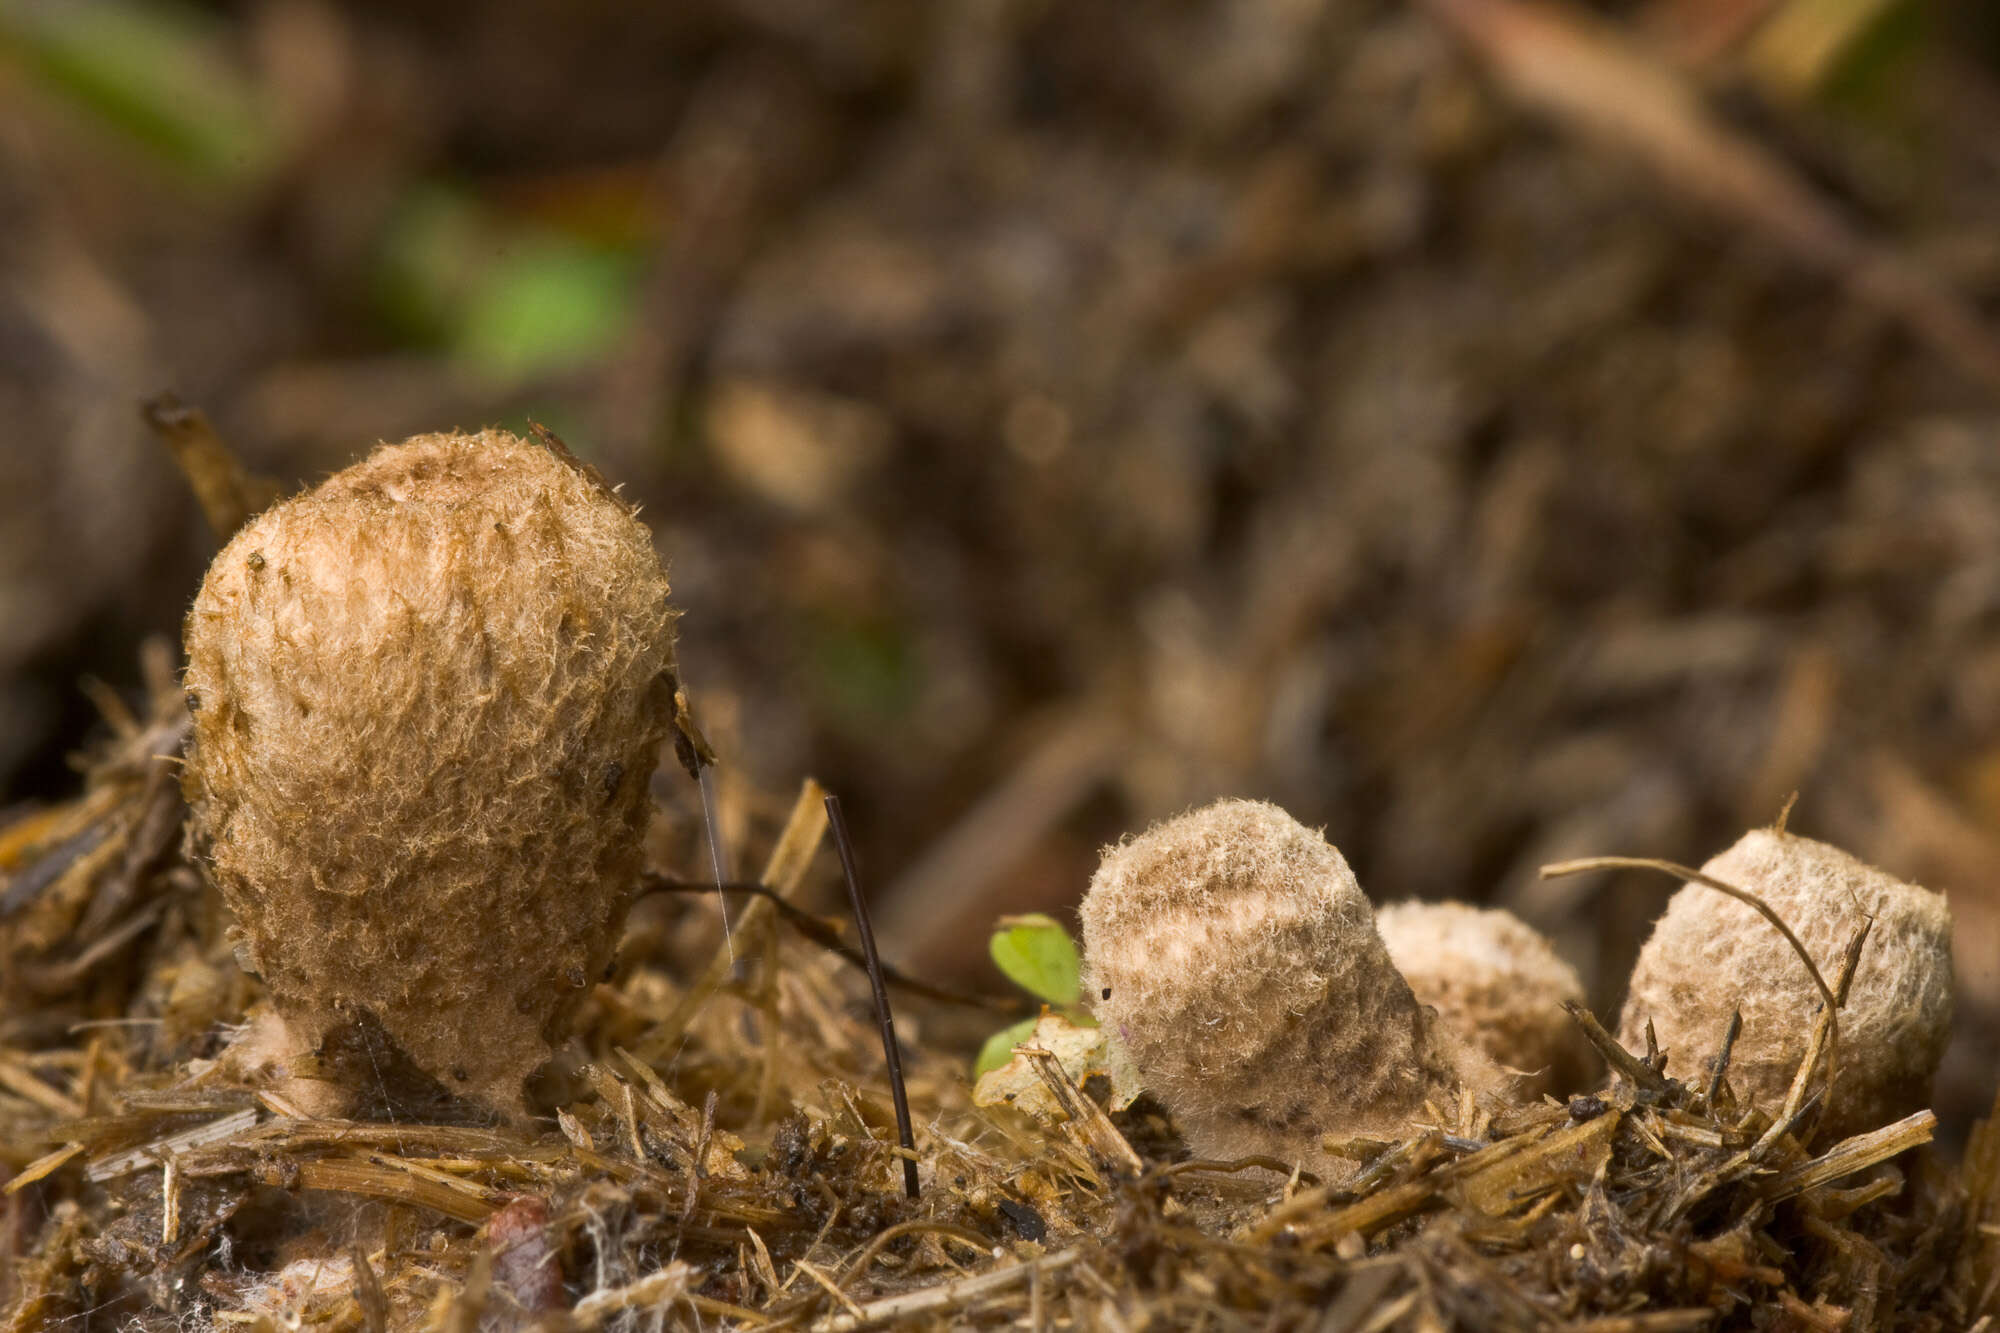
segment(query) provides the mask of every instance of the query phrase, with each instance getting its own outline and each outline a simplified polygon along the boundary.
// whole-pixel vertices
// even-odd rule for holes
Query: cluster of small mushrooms
[[[651,774],[674,707],[673,621],[666,575],[635,512],[557,445],[494,432],[419,437],[376,453],[246,525],[214,561],[187,622],[187,690],[195,731],[186,774],[195,843],[236,918],[241,960],[266,982],[272,1006],[228,1057],[244,1072],[268,1076],[306,1112],[353,1113],[360,1098],[462,1100],[518,1116],[524,1087],[611,956],[640,871]],[[1561,1006],[1584,999],[1577,977],[1542,936],[1505,912],[1409,903],[1374,911],[1338,850],[1275,806],[1232,799],[1183,815],[1109,850],[1083,904],[1087,998],[1202,1156],[1264,1155],[1338,1172],[1329,1139],[1393,1135],[1465,1093],[1518,1100],[1584,1087],[1597,1059]],[[1837,1131],[1876,1125],[1925,1101],[1950,1017],[1949,916],[1942,898],[1805,838],[1757,830],[1709,864],[1708,873],[1761,896],[1828,971],[1865,916],[1874,920],[1841,1019],[1842,1065],[1824,1117]],[[1729,1077],[1740,1100],[1774,1104],[1799,1063],[1819,992],[1790,945],[1746,904],[1692,883],[1676,894],[1637,964],[1620,1026],[1624,1043],[1641,1044],[1648,1021],[1674,1059],[1713,1049],[1732,1010],[1743,1016]]]
[[[1585,1088],[1597,1058],[1562,1005],[1584,1001],[1578,978],[1546,939],[1509,913],[1454,904],[1404,903],[1373,911],[1340,852],[1272,804],[1227,799],[1167,821],[1107,851],[1083,904],[1086,994],[1098,1018],[1122,1040],[1149,1089],[1170,1107],[1192,1150],[1210,1158],[1272,1157],[1337,1177],[1353,1167],[1331,1149],[1346,1139],[1393,1138],[1465,1094],[1516,1101]],[[1871,1128],[1924,1105],[1947,1037],[1951,1010],[1950,918],[1942,895],[1899,881],[1834,847],[1778,830],[1755,830],[1708,863],[1702,873],[1755,895],[1787,922],[1818,968],[1831,977],[1864,919],[1872,919],[1840,1018],[1840,1065],[1821,1123],[1833,1135]],[[1620,1022],[1621,1042],[1644,1051],[1647,1023],[1681,1071],[1718,1047],[1733,1011],[1743,1018],[1727,1076],[1739,1101],[1776,1109],[1801,1062],[1822,993],[1791,944],[1747,903],[1692,881],[1677,892],[1640,955]]]

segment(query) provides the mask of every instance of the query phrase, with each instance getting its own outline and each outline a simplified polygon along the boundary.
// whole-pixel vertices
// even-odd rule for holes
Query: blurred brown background
[[[1065,0],[710,0],[696,4],[0,3],[0,809],[59,797],[93,718],[80,678],[136,689],[139,639],[176,628],[215,542],[137,407],[164,389],[202,407],[251,466],[297,485],[410,432],[545,420],[642,503],[673,569],[689,680],[736,780],[784,796],[809,772],[844,796],[894,956],[932,974],[971,976],[997,913],[1074,903],[1104,841],[1215,794],[1263,795],[1329,831],[1377,899],[1449,895],[1504,903],[1554,934],[1608,1009],[1668,881],[1536,881],[1540,862],[1596,852],[1702,860],[1801,792],[1791,824],[1949,892],[1959,919],[1962,1029],[1939,1105],[1959,1125],[1991,1100],[2000,1034],[2000,121],[2000,24],[1978,0],[1623,0],[1586,9],[1501,0],[1070,3]]]

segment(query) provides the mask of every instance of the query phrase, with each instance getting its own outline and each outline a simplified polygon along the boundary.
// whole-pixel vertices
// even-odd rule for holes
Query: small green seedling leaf
[[[1042,913],[1002,917],[990,943],[991,956],[1002,971],[1015,983],[1054,1006],[1065,1007],[1076,1005],[1080,994],[1078,948],[1066,929],[1057,921]]]
[[[1009,1026],[990,1037],[982,1047],[974,1068],[974,1080],[1007,1064],[1012,1058],[1015,1047],[1029,1038],[1035,1030],[1038,1018],[1030,1018]]]

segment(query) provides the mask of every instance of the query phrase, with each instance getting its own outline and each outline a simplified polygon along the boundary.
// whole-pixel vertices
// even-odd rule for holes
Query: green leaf
[[[1033,1035],[1039,1018],[1029,1018],[1010,1026],[995,1034],[984,1043],[974,1067],[975,1080],[991,1071],[1005,1066],[1012,1057],[1015,1046]]]
[[[1008,978],[1036,996],[1058,1007],[1075,1006],[1080,994],[1078,950],[1072,938],[1060,923],[1042,913],[1003,917],[989,945],[994,961]]]

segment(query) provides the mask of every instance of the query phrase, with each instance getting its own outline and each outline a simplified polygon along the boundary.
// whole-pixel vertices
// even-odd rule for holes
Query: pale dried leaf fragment
[[[1046,1050],[1055,1058],[1071,1081],[1081,1088],[1093,1077],[1105,1077],[1109,1088],[1106,1107],[1113,1111],[1126,1109],[1144,1090],[1140,1075],[1123,1048],[1104,1027],[1079,1025],[1059,1013],[1044,1011],[1030,1035],[1016,1045],[1016,1051],[1008,1063],[981,1076],[973,1088],[973,1104],[984,1107],[1009,1106],[1043,1119],[1054,1120],[1062,1113],[1025,1051],[1029,1048]]]

